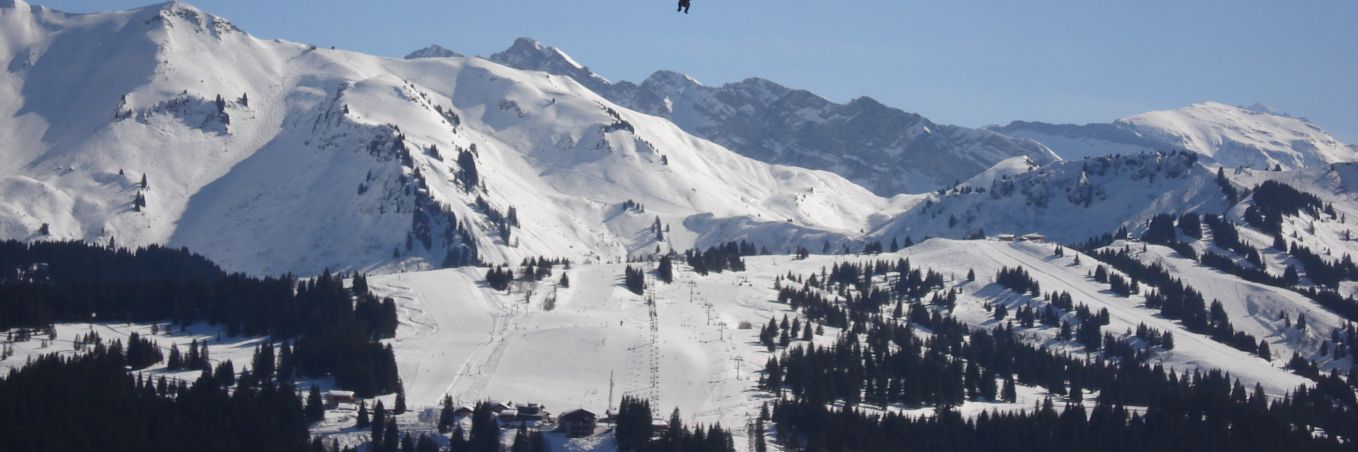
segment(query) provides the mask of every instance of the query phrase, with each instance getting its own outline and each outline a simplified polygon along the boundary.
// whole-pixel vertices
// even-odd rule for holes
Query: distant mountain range
[[[638,111],[669,119],[684,130],[722,145],[745,156],[767,162],[835,172],[883,196],[932,191],[966,179],[1009,157],[1024,156],[1041,163],[1058,160],[1055,154],[1041,144],[985,130],[938,124],[920,115],[886,106],[870,98],[861,97],[844,104],[834,103],[805,90],[789,88],[764,79],[754,78],[713,88],[680,73],[660,70],[638,85],[630,82],[613,82],[587,69],[561,50],[521,37],[508,50],[489,56],[491,60],[512,67],[571,77],[586,87],[619,104]]]
[[[1091,156],[1152,151],[1186,150],[1200,154],[1207,163],[1231,167],[1300,169],[1358,160],[1358,152],[1354,147],[1343,144],[1319,127],[1304,119],[1277,113],[1262,104],[1245,107],[1236,107],[1214,102],[1205,102],[1178,109],[1144,113],[1105,124],[1061,125],[1036,122],[1016,122],[990,129],[1014,137],[1031,139],[1043,143],[1066,159],[1076,159]]]
[[[488,58],[511,67],[571,77],[589,89],[634,110],[666,118],[689,132],[761,161],[833,171],[883,196],[931,191],[965,180],[1008,158],[1023,156],[1038,164],[1110,154],[1185,150],[1200,154],[1208,164],[1238,167],[1295,169],[1358,160],[1358,147],[1346,145],[1307,120],[1278,113],[1262,104],[1238,108],[1210,101],[1175,110],[1144,113],[1107,124],[1065,125],[1018,121],[1005,126],[977,129],[937,124],[922,116],[887,106],[864,96],[840,105],[813,94],[756,77],[711,88],[682,73],[659,70],[640,84],[625,81],[613,82],[573,60],[565,51],[521,37],[508,49]]]

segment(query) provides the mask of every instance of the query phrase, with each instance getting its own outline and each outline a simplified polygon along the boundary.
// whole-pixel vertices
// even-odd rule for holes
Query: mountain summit
[[[461,57],[464,55],[439,45],[434,44],[427,47],[411,52],[403,58],[409,60],[423,58],[438,58]]]
[[[848,178],[882,196],[932,191],[967,179],[1010,157],[1023,156],[1044,164],[1058,159],[1054,153],[1037,142],[1011,138],[992,131],[937,124],[922,116],[883,105],[871,98],[861,97],[841,105],[804,90],[793,89],[758,77],[717,87],[706,86],[691,77],[672,71],[658,71],[638,85],[627,81],[612,83],[577,63],[561,51],[522,37],[508,50],[491,56],[491,60],[508,66],[570,77],[608,99],[632,109],[668,119],[685,130],[760,161],[831,171]]]

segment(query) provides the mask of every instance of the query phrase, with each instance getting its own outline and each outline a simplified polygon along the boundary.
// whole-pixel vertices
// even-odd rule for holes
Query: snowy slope
[[[660,70],[638,85],[627,81],[612,83],[571,59],[564,51],[522,37],[509,50],[490,56],[491,60],[516,68],[540,71],[570,77],[615,102],[639,111],[669,119],[685,130],[760,161],[833,171],[883,196],[931,191],[970,177],[1007,158],[1024,155],[1042,164],[1058,159],[1049,149],[1032,141],[1010,138],[987,130],[937,124],[919,115],[886,106],[863,96],[842,105],[803,90],[792,89],[764,79],[754,78],[717,87],[707,86],[684,74]]]
[[[1353,240],[1358,229],[1349,218],[1353,218],[1358,222],[1358,163],[1341,163],[1321,168],[1308,168],[1291,171],[1266,171],[1243,169],[1224,173],[1238,186],[1247,189],[1257,186],[1264,181],[1271,180],[1283,183],[1309,194],[1315,195],[1334,210],[1339,218],[1332,218],[1325,214],[1315,215],[1303,212],[1296,216],[1283,218],[1283,234],[1290,242],[1300,244],[1325,255],[1332,260],[1346,256],[1358,256],[1358,241]],[[1262,249],[1272,245],[1272,237],[1255,231],[1255,234],[1242,234],[1242,238],[1253,238],[1253,245]],[[1283,257],[1276,260],[1274,272],[1280,274],[1284,263],[1300,266],[1296,261]],[[1243,208],[1238,207],[1230,213],[1235,222],[1243,224]],[[1345,284],[1347,295],[1358,295],[1358,286],[1350,282]]]
[[[876,256],[814,256],[800,261],[787,256],[746,257],[748,271],[699,276],[680,265],[674,283],[656,286],[658,343],[649,342],[650,317],[644,299],[621,287],[622,264],[559,265],[545,282],[518,282],[507,292],[494,291],[481,284],[483,269],[454,269],[375,276],[370,280],[374,290],[397,299],[402,323],[393,345],[410,402],[418,407],[432,405],[447,394],[464,403],[487,398],[544,403],[554,413],[580,407],[601,413],[609,407],[610,375],[614,386],[612,406],[624,395],[650,397],[650,361],[658,361],[660,411],[678,407],[689,420],[743,429],[745,420],[770,396],[757,390],[758,368],[770,356],[757,341],[758,327],[772,318],[799,315],[776,302],[775,277],[818,273],[838,262],[907,258],[916,266],[939,271],[948,278],[948,287],[962,290],[953,315],[977,328],[989,328],[998,324],[985,306],[1004,303],[1013,313],[1020,305],[1040,301],[1008,291],[991,281],[1000,268],[1022,266],[1048,291],[1066,291],[1093,310],[1109,309],[1111,323],[1103,330],[1121,338],[1141,323],[1175,335],[1175,349],[1156,353],[1152,360],[1179,372],[1221,368],[1250,386],[1258,382],[1276,397],[1308,381],[1282,368],[1293,350],[1310,355],[1340,320],[1292,292],[1245,282],[1171,255],[1171,250],[1153,246],[1141,259],[1165,262],[1210,297],[1222,300],[1235,327],[1268,341],[1275,352],[1272,363],[1189,331],[1145,306],[1143,296],[1120,297],[1089,276],[1098,261],[1067,249],[1064,257],[1053,257],[1054,244],[1041,242],[931,240],[895,253]],[[1079,343],[1057,339],[1056,327],[1020,328],[1020,336],[1032,343],[1078,355],[1085,353]],[[985,410],[1028,408],[1048,394],[1040,388],[1023,388],[1016,404],[967,402],[962,411],[973,415]],[[1306,313],[1314,328],[1302,333],[1272,321],[1278,312]],[[814,341],[829,346],[838,331],[831,328]],[[555,284],[563,271],[570,276],[569,289]],[[960,277],[971,269],[979,276],[974,283]],[[1325,366],[1344,368],[1349,358]],[[753,329],[738,329],[742,321],[755,325]],[[912,407],[890,408],[915,413]]]
[[[916,241],[929,237],[965,238],[980,232],[990,235],[1039,233],[1062,243],[1079,243],[1094,236],[1111,233],[1124,226],[1137,233],[1154,214],[1187,212],[1224,213],[1231,205],[1214,180],[1215,173],[1200,163],[1194,153],[1142,154],[1059,162],[1035,168],[1021,161],[1010,161],[942,194],[930,194],[870,235],[885,241],[910,237]]]
[[[1187,150],[1201,154],[1206,161],[1228,167],[1247,167],[1265,169],[1279,165],[1286,169],[1323,166],[1332,163],[1358,161],[1358,152],[1334,138],[1319,127],[1303,119],[1278,113],[1260,104],[1247,107],[1236,107],[1214,102],[1205,102],[1178,109],[1149,112],[1118,120],[1110,124],[1060,125],[1021,121],[991,129],[1014,137],[1031,139],[1045,144],[1067,160],[1118,153],[1153,151]]]
[[[0,236],[35,240],[46,223],[52,238],[71,238],[131,245],[158,243],[187,246],[236,271],[313,273],[325,268],[418,268],[471,261],[516,262],[529,255],[602,260],[745,238],[783,249],[789,237],[818,242],[856,234],[892,210],[887,201],[831,173],[764,164],[692,136],[667,121],[618,107],[568,78],[516,70],[481,59],[452,57],[399,60],[252,37],[227,22],[184,3],[167,3],[128,11],[79,15],[58,12],[20,2],[0,8],[0,59],[11,62],[0,80],[0,136],[9,142],[0,170]],[[661,240],[649,228],[658,218],[668,230]],[[147,206],[139,212],[133,204],[141,195]],[[463,149],[473,162],[457,162]]]

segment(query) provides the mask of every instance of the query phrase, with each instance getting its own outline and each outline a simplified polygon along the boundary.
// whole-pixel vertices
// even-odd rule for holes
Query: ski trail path
[[[393,343],[407,396],[413,405],[434,406],[447,394],[464,401],[474,400],[480,396],[503,348],[513,314],[485,289],[478,286],[476,276],[467,272],[454,271],[435,273],[407,273],[371,277],[371,284],[377,295],[396,299],[401,326]]]

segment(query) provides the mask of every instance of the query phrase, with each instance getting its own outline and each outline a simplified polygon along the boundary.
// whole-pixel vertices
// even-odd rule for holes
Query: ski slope
[[[1034,299],[1004,289],[991,281],[1000,268],[1022,266],[1048,291],[1065,291],[1095,312],[1108,308],[1111,323],[1103,330],[1123,338],[1141,324],[1175,334],[1176,348],[1155,354],[1152,361],[1180,373],[1219,368],[1248,385],[1261,384],[1270,396],[1280,397],[1308,380],[1282,368],[1292,351],[1312,354],[1323,336],[1343,321],[1295,293],[1242,281],[1178,257],[1166,248],[1152,246],[1137,258],[1164,264],[1210,298],[1221,299],[1237,328],[1268,341],[1275,352],[1272,363],[1195,333],[1145,307],[1143,296],[1121,297],[1089,277],[1098,261],[1068,249],[1064,257],[1053,257],[1054,244],[1032,241],[932,239],[894,254],[871,256],[813,256],[801,261],[789,256],[746,257],[747,271],[698,276],[680,264],[674,284],[655,283],[658,341],[650,342],[650,320],[644,298],[624,289],[621,280],[625,264],[589,264],[555,268],[552,276],[541,282],[517,282],[505,293],[483,285],[483,269],[465,268],[371,276],[373,291],[397,299],[402,325],[392,342],[411,405],[433,406],[446,394],[465,404],[486,399],[544,403],[551,413],[582,407],[602,414],[625,395],[652,398],[650,362],[657,362],[659,412],[663,414],[677,406],[689,422],[719,423],[743,433],[744,424],[771,395],[757,390],[758,372],[770,355],[757,341],[758,328],[773,318],[799,316],[773,301],[775,277],[817,273],[837,262],[907,258],[916,266],[940,271],[961,294],[953,315],[979,329],[997,325],[986,305],[1004,304],[1012,311]],[[1082,356],[1085,352],[1081,344],[1058,339],[1056,328],[1018,328],[1022,337],[1033,344]],[[1015,404],[968,402],[962,412],[1028,408],[1049,394],[1039,388],[1023,387]],[[1305,313],[1314,326],[1304,334],[1274,321],[1278,312]],[[815,342],[829,346],[838,332],[829,327]],[[929,410],[898,406],[884,408],[925,415]],[[1341,362],[1326,362],[1326,368],[1347,368],[1350,357]],[[557,286],[563,271],[569,276],[570,288]],[[974,283],[961,278],[971,269],[978,275]],[[1140,250],[1140,243],[1112,244]],[[747,321],[753,328],[739,329]]]

